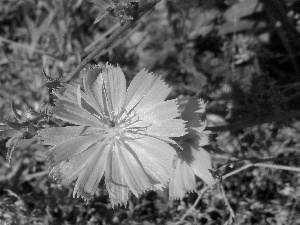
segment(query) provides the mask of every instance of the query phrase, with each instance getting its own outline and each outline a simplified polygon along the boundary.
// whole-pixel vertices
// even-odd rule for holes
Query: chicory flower
[[[174,142],[171,138],[186,135],[185,122],[179,118],[177,100],[165,100],[171,90],[160,77],[144,70],[140,71],[133,79],[127,90],[125,77],[121,69],[107,64],[104,68],[99,66],[87,71],[83,78],[83,92],[80,86],[77,87],[67,84],[53,93],[57,96],[56,105],[53,110],[53,116],[76,126],[56,127],[45,128],[38,133],[43,144],[54,146],[47,152],[51,170],[50,174],[62,184],[68,184],[76,180],[73,195],[81,196],[88,201],[95,193],[101,179],[105,174],[105,182],[112,204],[126,204],[129,194],[129,190],[136,196],[145,191],[165,186],[169,181],[173,169],[171,164],[177,151],[169,144]]]

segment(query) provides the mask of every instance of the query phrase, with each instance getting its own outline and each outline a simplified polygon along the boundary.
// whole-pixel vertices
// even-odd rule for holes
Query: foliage
[[[147,10],[147,0],[138,1],[140,8],[134,8],[133,1],[95,0],[23,0],[0,1],[0,172],[0,224],[215,224],[300,224],[299,154],[300,144],[300,67],[300,2],[295,0],[199,1],[163,0],[139,20],[134,21]],[[60,186],[48,176],[46,153],[49,148],[40,144],[36,132],[47,127],[69,125],[52,116],[53,107],[57,97],[52,94],[83,59],[99,46],[106,43],[116,30],[126,27],[129,22],[133,24],[121,35],[83,67],[89,68],[96,64],[105,65],[107,61],[122,68],[128,82],[143,68],[162,76],[172,89],[169,99],[179,98],[181,112],[192,95],[200,97],[207,102],[205,113],[210,144],[202,147],[211,155],[213,166],[212,174],[217,182],[207,189],[204,182],[196,177],[196,193],[188,193],[180,200],[169,199],[168,190],[146,192],[138,198],[130,195],[127,207],[112,207],[102,179],[93,199],[87,205],[83,200],[72,197],[74,185]],[[69,83],[76,87],[81,84],[84,73],[78,73]],[[107,4],[103,9],[98,5],[103,3]]]

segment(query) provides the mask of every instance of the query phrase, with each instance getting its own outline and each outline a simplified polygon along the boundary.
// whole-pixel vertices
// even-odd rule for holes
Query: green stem
[[[206,191],[208,191],[211,186],[207,186],[205,187],[201,190],[198,192],[198,196],[196,200],[193,205],[193,206],[190,207],[181,218],[177,223],[174,224],[177,225],[181,224],[184,220],[192,211],[196,209],[196,206],[199,202]]]
[[[249,164],[245,165],[242,167],[227,174],[223,176],[222,177],[223,180],[246,169],[254,166],[261,167],[271,168],[276,169],[286,170],[291,171],[300,172],[300,168],[296,167],[294,167],[279,165],[268,164],[260,163],[257,163],[253,164]]]

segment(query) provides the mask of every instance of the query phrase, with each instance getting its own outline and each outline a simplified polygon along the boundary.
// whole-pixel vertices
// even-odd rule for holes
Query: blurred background
[[[271,164],[276,164],[299,168],[300,160],[300,0],[191,0],[187,1],[173,0],[162,0],[157,5],[108,48],[97,56],[86,68],[109,62],[122,68],[129,82],[143,68],[162,76],[173,89],[169,98],[178,97],[182,107],[190,96],[196,95],[208,102],[206,114],[209,129],[215,132],[211,137],[211,145],[205,149],[212,154],[214,169],[224,175],[259,159],[276,158]],[[53,104],[52,89],[42,71],[55,80],[63,79],[73,69],[97,46],[105,41],[120,25],[117,19],[107,16],[98,22],[100,11],[93,3],[87,0],[0,0],[0,117],[13,121],[14,114],[10,104],[13,100],[17,114],[26,119],[30,110],[37,112],[47,104],[50,109]],[[170,200],[167,192],[147,192],[138,199],[133,196],[126,207],[122,206],[112,209],[102,180],[94,200],[86,204],[83,200],[72,197],[73,186],[60,187],[49,177],[45,154],[47,147],[40,145],[36,137],[21,140],[13,153],[10,167],[6,158],[8,137],[0,134],[0,224],[143,224],[175,224],[193,204],[197,197],[197,193],[189,193],[181,200]],[[227,200],[235,213],[237,224],[264,224],[289,225],[300,224],[300,172],[257,167],[251,167],[222,181]],[[191,214],[178,224],[226,224],[231,214],[220,191],[216,187],[206,192]],[[71,83],[79,84],[82,77],[80,73]],[[198,179],[198,190],[203,189],[204,183]]]

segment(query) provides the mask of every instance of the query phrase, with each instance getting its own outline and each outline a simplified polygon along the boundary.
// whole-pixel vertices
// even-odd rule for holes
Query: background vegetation
[[[178,97],[183,106],[189,96],[195,95],[209,101],[207,111],[208,129],[212,130],[211,145],[207,150],[211,152],[216,176],[220,180],[215,187],[205,188],[202,181],[198,180],[199,199],[197,193],[189,193],[181,200],[169,200],[167,192],[147,192],[138,199],[133,196],[126,207],[111,208],[106,190],[100,185],[96,196],[89,204],[72,197],[73,187],[61,187],[48,177],[45,155],[47,148],[39,144],[36,137],[21,140],[13,154],[10,167],[6,158],[8,137],[0,134],[0,224],[144,224],[234,224],[300,224],[300,156],[300,2],[296,0],[216,0],[212,1],[196,0],[185,1],[177,0],[162,0],[156,7],[143,17],[113,44],[94,58],[87,68],[95,64],[119,64],[130,81],[137,72],[144,68],[161,75],[173,89],[170,98]],[[94,24],[99,12],[96,6],[85,0],[0,0],[0,116],[4,119],[13,120],[14,114],[10,104],[13,100],[16,112],[24,118],[31,118],[32,110],[38,112],[48,104],[49,109],[53,104],[52,92],[53,82],[48,83],[43,71],[54,79],[63,79],[97,46],[105,41],[120,25],[116,19],[107,17]],[[80,74],[71,83],[82,82]]]

